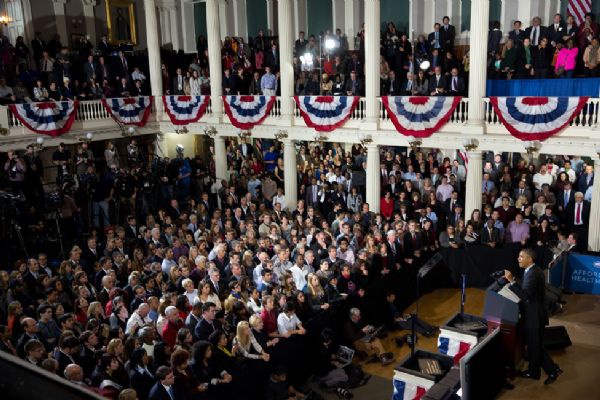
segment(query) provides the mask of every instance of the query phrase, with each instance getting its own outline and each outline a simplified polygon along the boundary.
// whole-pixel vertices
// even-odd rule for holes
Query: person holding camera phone
[[[26,165],[25,163],[14,150],[9,150],[7,156],[8,154],[8,159],[5,163],[4,167],[4,171],[8,174],[8,176],[13,193],[15,196],[19,196],[23,192],[25,179]]]

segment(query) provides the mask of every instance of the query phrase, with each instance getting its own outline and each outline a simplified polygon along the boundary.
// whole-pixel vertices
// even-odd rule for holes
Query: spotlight
[[[333,39],[329,38],[325,40],[325,45],[326,49],[331,50],[338,46],[337,45],[336,41]]]
[[[420,69],[423,70],[428,70],[430,68],[431,64],[428,60],[425,60],[420,63]]]

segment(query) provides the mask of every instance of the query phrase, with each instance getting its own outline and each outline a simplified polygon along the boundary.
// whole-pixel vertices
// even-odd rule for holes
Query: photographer
[[[93,165],[94,160],[94,156],[92,151],[88,147],[88,143],[84,142],[78,147],[77,152],[74,159],[76,170],[77,177],[80,178],[86,172],[89,165]]]
[[[143,158],[140,150],[137,145],[137,141],[136,138],[132,138],[130,143],[127,147],[127,151],[128,163],[129,167],[132,169],[139,165],[143,163]]]
[[[28,145],[24,157],[26,167],[25,178],[26,186],[25,184],[26,196],[29,202],[34,203],[41,204],[44,194],[42,179],[43,179],[43,165],[41,159],[35,151],[33,145]]]
[[[19,196],[24,189],[25,176],[26,170],[26,165],[23,159],[22,160],[14,150],[10,150],[7,154],[9,159],[5,162],[4,169],[8,174],[9,179],[14,196]]]
[[[122,169],[117,174],[115,185],[115,193],[117,201],[117,224],[124,224],[124,217],[131,214],[135,215],[136,187],[137,189],[136,174],[136,170],[132,169],[129,174]]]
[[[58,185],[62,186],[64,176],[69,175],[69,160],[71,159],[70,152],[66,148],[65,143],[61,142],[57,150],[53,154],[52,160],[53,164],[57,166],[57,176],[56,181]]]

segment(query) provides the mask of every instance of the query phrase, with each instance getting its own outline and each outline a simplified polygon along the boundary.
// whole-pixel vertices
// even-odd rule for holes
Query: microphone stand
[[[461,294],[461,302],[460,313],[462,317],[464,314],[464,308],[466,300],[466,275],[463,271],[462,277]]]

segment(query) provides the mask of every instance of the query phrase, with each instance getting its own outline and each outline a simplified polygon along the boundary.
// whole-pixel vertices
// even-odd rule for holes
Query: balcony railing
[[[598,123],[598,113],[600,110],[600,98],[590,98],[579,114],[571,121],[570,126],[573,127],[579,127],[583,128],[588,127],[596,127]],[[499,126],[503,125],[488,98],[484,98],[485,108],[485,118],[487,126]]]
[[[114,122],[100,100],[80,101],[76,116],[76,122],[83,123],[92,123],[94,128],[101,128],[105,122],[107,126],[112,126]],[[588,100],[581,112],[574,118],[570,125],[571,128],[594,128],[598,126],[600,109],[600,98],[593,98]],[[469,98],[462,98],[459,104],[452,114],[445,131],[451,132],[455,129],[458,133],[462,132],[456,126],[464,124],[469,120]],[[504,131],[503,125],[489,101],[486,97],[484,101],[486,125],[495,133],[500,133]],[[347,128],[352,129],[360,128],[358,123],[366,118],[366,99],[361,97],[348,122]],[[19,132],[23,132],[23,125],[6,106],[0,106],[0,124],[9,128],[18,128]],[[281,118],[281,99],[277,98],[268,118],[264,121],[263,125],[280,125],[281,121],[275,122]],[[380,130],[386,130],[394,129],[387,122],[391,120],[385,108],[381,103],[380,108],[380,120],[387,123],[380,126]],[[294,115],[297,124],[303,124],[302,119],[298,105],[294,101]],[[207,107],[206,116],[210,117],[212,113],[212,100],[210,100]],[[162,119],[165,123],[170,121],[167,115],[163,114]],[[82,129],[81,125],[76,125],[73,129]],[[222,101],[219,97],[218,101]]]

